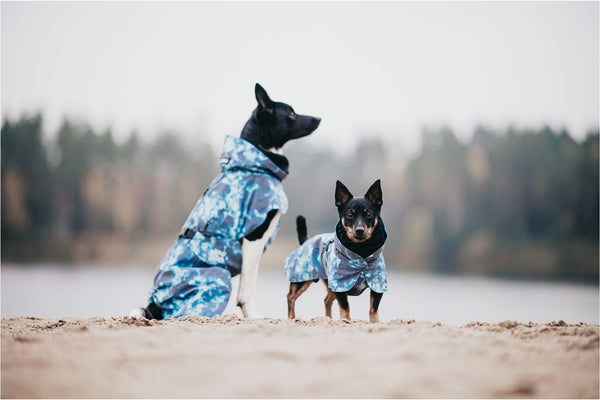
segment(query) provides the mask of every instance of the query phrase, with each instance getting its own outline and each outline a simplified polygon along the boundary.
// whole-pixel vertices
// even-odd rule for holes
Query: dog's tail
[[[306,220],[303,216],[299,215],[296,220],[296,226],[298,238],[300,245],[301,245],[306,241],[308,237],[307,230]]]

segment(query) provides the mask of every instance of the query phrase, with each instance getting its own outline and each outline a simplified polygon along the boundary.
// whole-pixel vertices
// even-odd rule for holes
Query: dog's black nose
[[[360,226],[357,226],[355,229],[356,234],[360,235],[364,234],[365,230],[364,227]]]

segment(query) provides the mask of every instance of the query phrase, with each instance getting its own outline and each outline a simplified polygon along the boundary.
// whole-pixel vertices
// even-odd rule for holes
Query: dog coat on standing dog
[[[312,236],[286,258],[284,266],[287,279],[291,282],[304,282],[319,279],[328,280],[328,287],[334,292],[347,292],[355,287],[359,294],[368,286],[373,292],[384,293],[387,289],[387,276],[384,259],[382,254],[383,246],[370,255],[364,258],[343,246],[335,232]]]
[[[180,235],[174,242],[157,268],[150,300],[160,307],[165,319],[187,315],[211,317],[223,313],[231,293],[231,277],[240,273],[242,262],[242,239],[263,224],[269,212],[276,209],[285,214],[289,204],[281,182],[289,173],[280,168],[255,146],[243,139],[226,136],[221,159],[221,172],[212,182],[204,194],[198,201],[184,224]],[[277,233],[277,228],[263,250],[265,251]]]

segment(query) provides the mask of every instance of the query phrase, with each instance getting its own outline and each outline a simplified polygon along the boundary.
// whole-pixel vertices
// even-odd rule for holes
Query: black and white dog
[[[258,104],[243,129],[239,138],[226,136],[221,160],[221,171],[198,201],[184,224],[178,237],[157,269],[148,306],[131,311],[130,316],[143,316],[147,318],[164,319],[188,315],[195,316],[213,316],[221,314],[227,305],[232,289],[231,278],[236,275],[240,275],[237,303],[245,317],[252,318],[258,317],[254,294],[261,257],[276,234],[281,214],[287,211],[288,202],[281,183],[288,173],[288,159],[281,154],[281,149],[286,142],[309,135],[320,125],[320,118],[296,114],[292,107],[286,103],[272,101],[260,84],[255,85],[255,95]]]

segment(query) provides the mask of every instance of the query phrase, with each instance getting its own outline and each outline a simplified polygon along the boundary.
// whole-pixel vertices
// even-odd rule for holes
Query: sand
[[[132,397],[255,398],[340,398],[599,398],[599,326],[587,324],[568,325],[561,321],[544,324],[526,324],[509,321],[496,324],[473,322],[461,327],[422,321],[395,320],[371,325],[365,321],[341,321],[320,317],[309,320],[259,319],[243,319],[231,314],[210,319],[186,317],[167,321],[152,321],[127,317],[114,318],[64,319],[15,318],[2,320],[1,398],[128,398]]]

